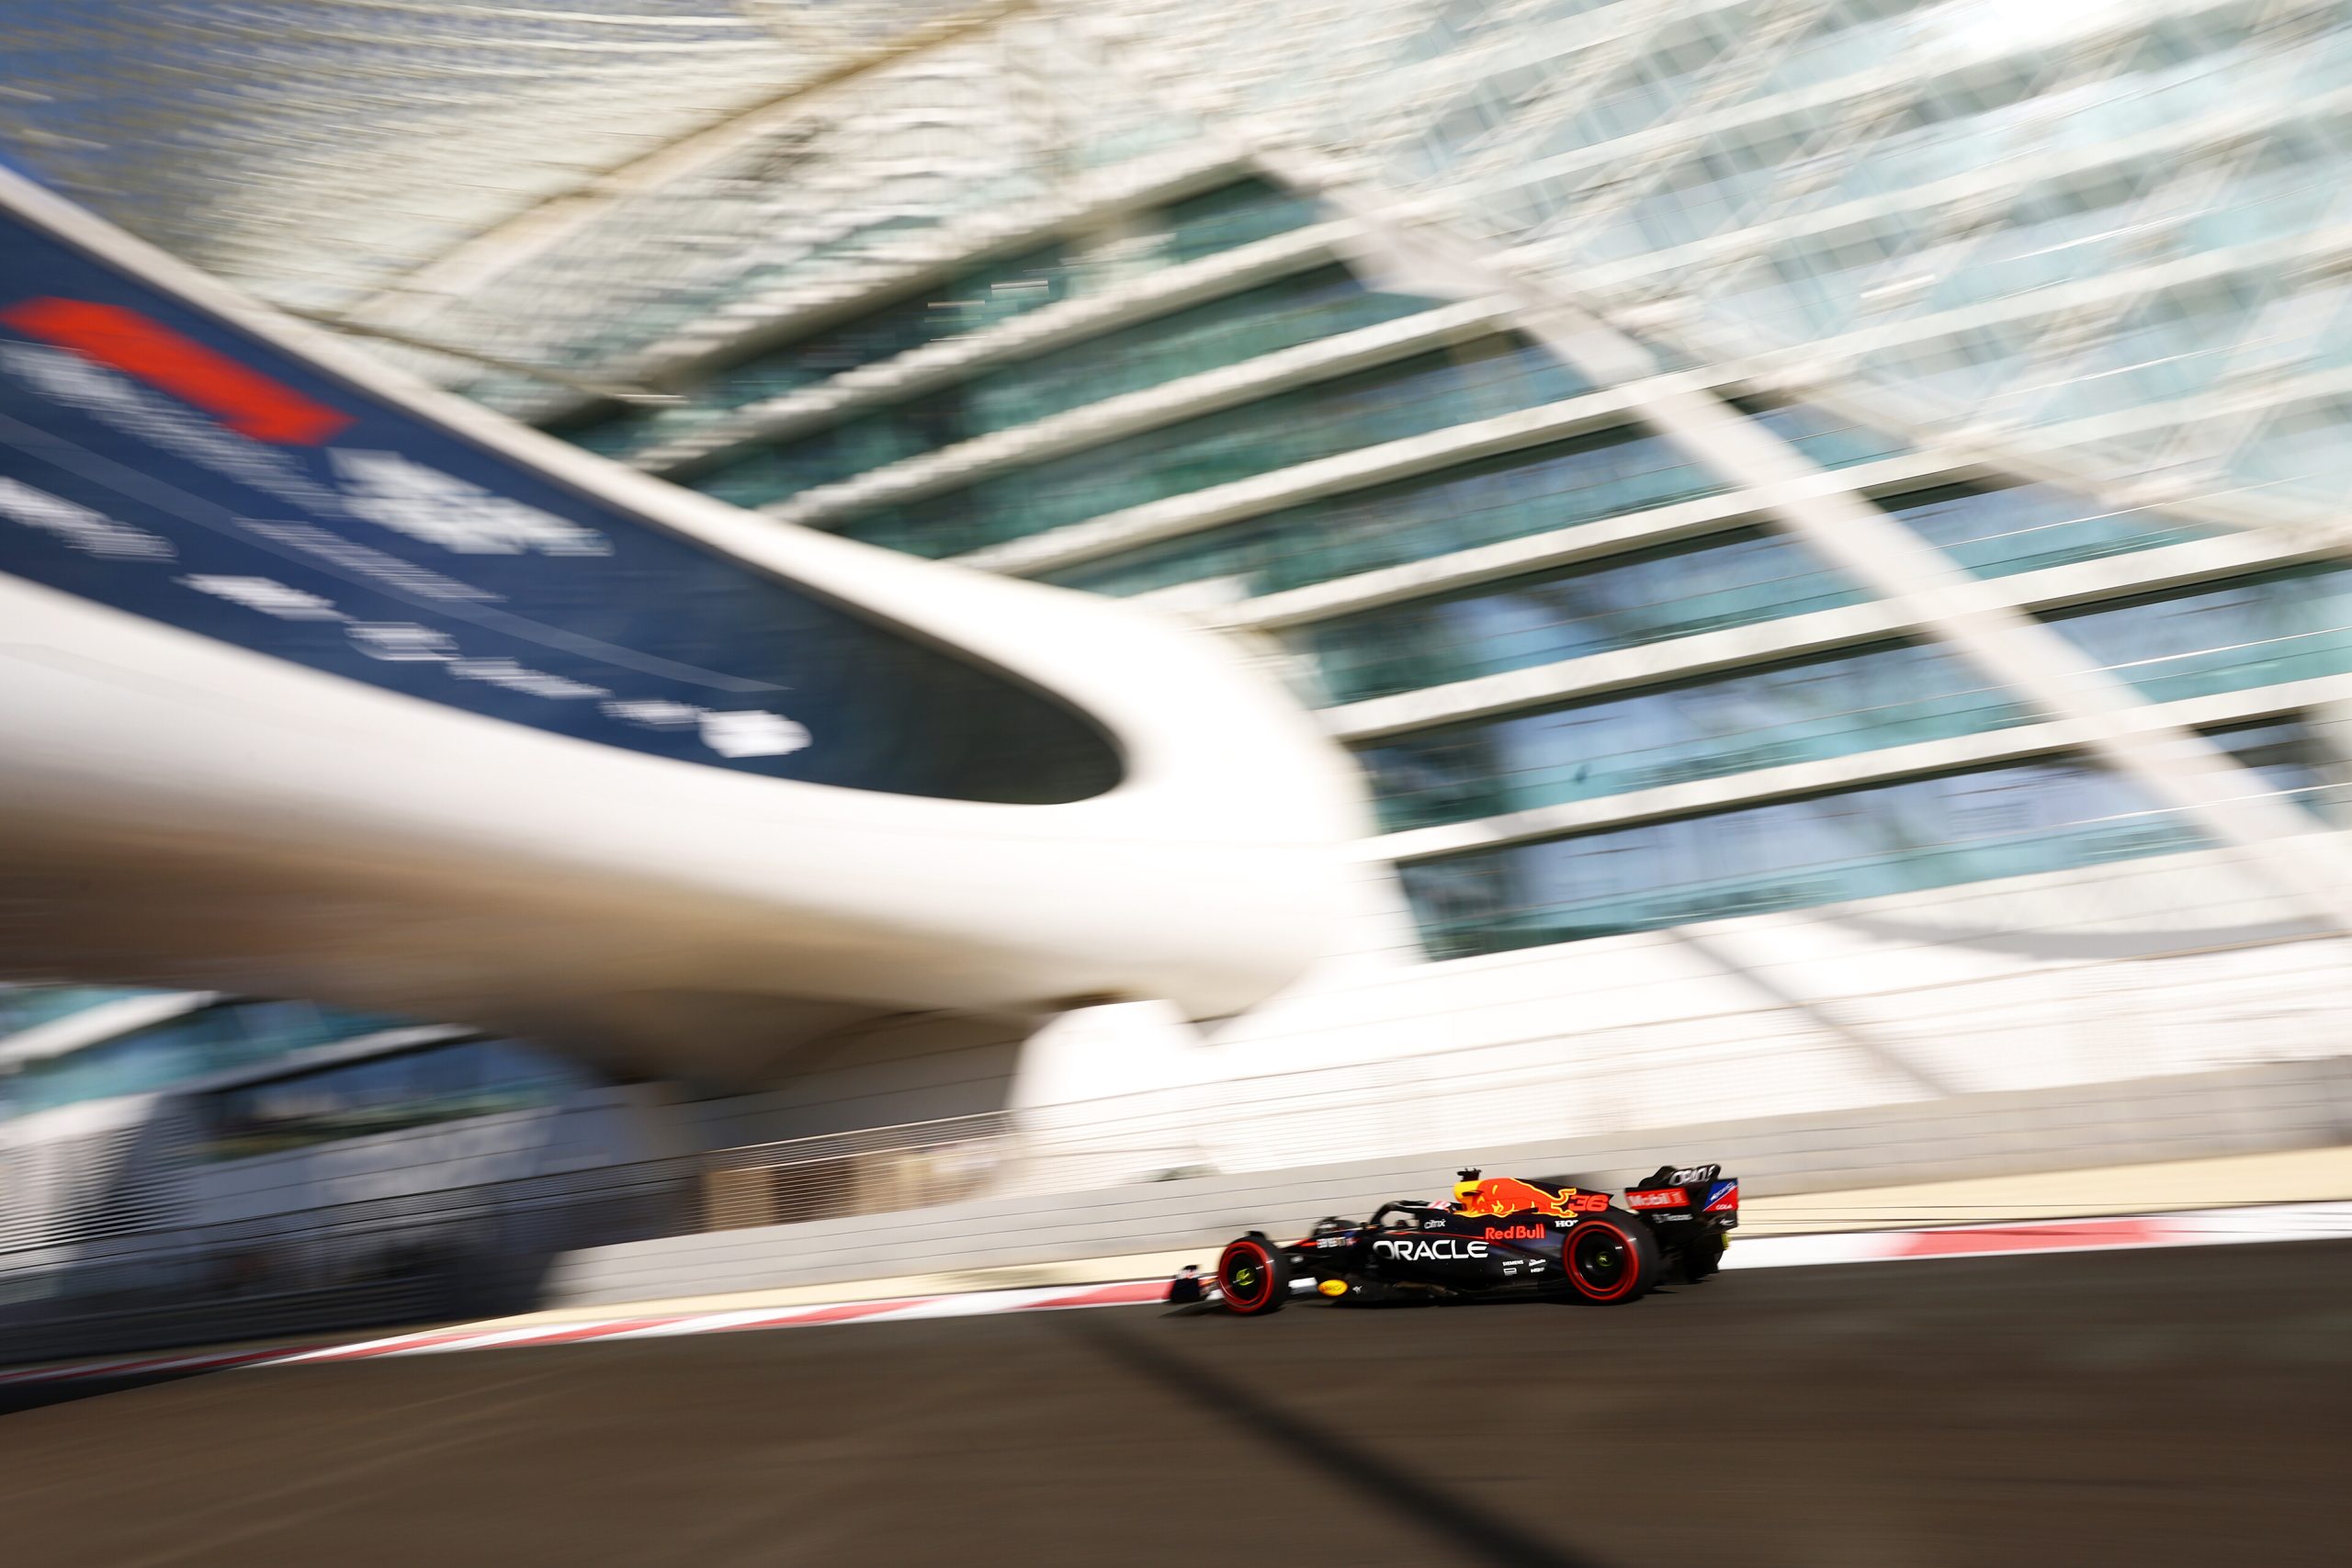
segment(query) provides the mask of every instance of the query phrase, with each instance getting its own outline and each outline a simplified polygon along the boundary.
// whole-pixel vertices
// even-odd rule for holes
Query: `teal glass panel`
[[[1168,231],[1165,251],[1168,264],[1182,264],[1310,225],[1318,220],[1319,209],[1310,197],[1294,195],[1262,180],[1250,179],[1171,204],[1160,211]]]
[[[1638,337],[1634,340],[1650,355],[1660,372],[1672,372],[1700,368],[1702,361],[1679,347],[1656,337]]]
[[[604,409],[550,430],[592,449],[614,457],[703,429],[740,408],[817,385],[857,367],[885,361],[929,344],[989,328],[1049,304],[1314,223],[1319,215],[1315,203],[1253,178],[1128,217],[1125,227],[1150,242],[1121,248],[1115,264],[1095,259],[1076,239],[1057,239],[963,269],[907,297],[827,328],[740,357],[684,390],[687,405],[659,411]]]
[[[1147,388],[1419,312],[1436,301],[1372,293],[1336,265],[1212,301],[1025,360],[863,414],[807,436],[745,454],[695,479],[696,486],[742,505],[759,505],[967,440]]]
[[[2268,792],[2313,814],[2329,825],[2342,827],[2352,818],[2352,784],[2332,750],[2298,715],[2204,731],[2205,737],[2256,774]]]
[[[650,412],[640,408],[617,405],[602,406],[593,413],[546,426],[547,433],[594,454],[617,459],[651,442]]]
[[[1325,500],[1045,574],[1044,581],[1108,593],[1136,593],[1212,577],[1244,576],[1250,594],[1272,592],[1662,506],[1720,491],[1722,482],[1668,441],[1634,427],[1621,427]]]
[[[1008,429],[1094,402],[1420,312],[1440,303],[1428,298],[1372,292],[1336,265],[1207,302],[978,376],[963,389],[974,434]]]
[[[2203,847],[2205,841],[2123,779],[2076,761],[2051,760],[1983,769],[1405,864],[1399,872],[1430,956],[1450,958],[2030,874]]]
[[[2168,288],[2150,297],[2089,343],[2067,367],[2067,378],[2035,406],[2031,418],[2038,423],[2061,423],[2189,398],[2211,386],[2249,345],[2246,340],[2271,303],[2283,292],[2268,278],[2212,278]]]
[[[2211,536],[2214,532],[2147,509],[2114,509],[2041,485],[1955,484],[1878,500],[1876,505],[1900,519],[1975,576],[1991,578],[2176,544]]]
[[[1794,42],[1769,57],[1770,72],[1754,91],[1758,98],[1816,85],[1877,66],[1907,41],[1902,34],[1908,13],[1931,0],[1845,0],[1814,20]]]
[[[1116,596],[1143,594],[1184,583],[1230,577],[1246,580],[1248,594],[1264,592],[1263,576],[1272,536],[1263,520],[1255,519],[1114,553],[1072,566],[1037,574],[1037,580],[1058,586]]]
[[[780,501],[808,489],[833,483],[967,439],[970,432],[959,395],[944,390],[842,422],[786,444],[758,446],[730,456],[720,465],[687,477],[686,483],[741,507],[755,507]]]
[[[0,1081],[0,1102],[19,1114],[85,1100],[155,1092],[195,1079],[277,1058],[292,1052],[401,1026],[400,1020],[326,1010],[311,1003],[255,1000],[207,1007],[67,1054],[31,1063]]]
[[[2120,269],[2134,237],[2131,209],[2173,171],[2162,159],[2143,159],[2071,172],[2028,186],[2010,203],[2000,223],[1933,279],[1923,302],[1928,311],[1955,310]]]
[[[2175,243],[2184,251],[2202,252],[2300,235],[2316,230],[2341,206],[2352,170],[2352,152],[2346,148],[2346,123],[2337,117],[2327,122],[2284,123],[2181,224]]]
[[[1930,646],[1895,643],[1486,720],[1410,734],[1363,749],[1358,755],[1372,778],[1382,825],[1392,832],[1973,733],[2030,722],[2032,714],[1988,685],[1958,658]]]
[[[142,988],[75,986],[0,985],[0,1039],[92,1008],[157,993]]]
[[[903,507],[879,510],[846,523],[841,532],[867,542],[932,558],[952,556],[1148,503],[1443,427],[1566,400],[1590,389],[1540,349],[1509,339],[1495,339],[1355,373],[1136,434]]]
[[[1307,626],[1299,634],[1329,702],[1345,703],[1854,603],[1862,597],[1792,540],[1752,528],[1593,564],[1485,584],[1440,597],[1407,602]]]
[[[1065,243],[1057,242],[962,271],[910,298],[743,360],[713,377],[699,392],[699,401],[729,410],[816,385],[859,366],[884,361],[934,342],[984,329],[1070,297],[1074,291],[1073,257]]]
[[[1882,119],[1863,141],[1831,200],[1848,200],[1917,188],[1938,180],[1996,166],[2033,149],[2042,127],[2016,107],[2035,95],[2041,72],[2035,62],[2014,59],[1988,61],[1974,68],[1928,76],[1908,88],[1913,101],[1899,114]]]
[[[2048,615],[2047,621],[2077,648],[2153,700],[2163,701],[2352,672],[2352,566],[2298,568]]]
[[[208,1097],[206,1135],[197,1150],[199,1159],[218,1160],[251,1157],[354,1138],[551,1105],[596,1082],[592,1073],[547,1053],[510,1041],[469,1041],[363,1058],[221,1090]]]
[[[1834,469],[1909,453],[1913,448],[1897,436],[1855,423],[1817,406],[1795,403],[1776,403],[1756,399],[1733,399],[1733,406],[1765,426],[1823,468]]]

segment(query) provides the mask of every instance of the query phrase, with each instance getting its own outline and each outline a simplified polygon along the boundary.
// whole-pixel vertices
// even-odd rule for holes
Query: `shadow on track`
[[[51,1382],[0,1386],[0,1417],[166,1382],[198,1374],[175,1372],[106,1379],[79,1379]]]
[[[1264,1440],[1433,1534],[1473,1560],[1500,1568],[1604,1568],[1598,1559],[1564,1551],[1264,1399],[1192,1359],[1173,1355],[1083,1314],[1056,1314],[1053,1320],[1092,1348],[1167,1392]]]

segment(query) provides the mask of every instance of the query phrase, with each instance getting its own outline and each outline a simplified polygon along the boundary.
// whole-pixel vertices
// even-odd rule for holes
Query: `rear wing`
[[[1688,1168],[1662,1167],[1645,1180],[1625,1190],[1625,1206],[1634,1212],[1662,1219],[1710,1219],[1726,1225],[1736,1225],[1739,1202],[1739,1183],[1736,1178],[1723,1178],[1719,1165],[1708,1164]]]

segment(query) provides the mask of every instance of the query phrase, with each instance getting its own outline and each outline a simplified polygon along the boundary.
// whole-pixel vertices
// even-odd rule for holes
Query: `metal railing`
[[[703,1156],[701,1229],[717,1230],[793,1223],[929,1206],[978,1195],[1006,1168],[1012,1151],[1012,1113],[999,1111],[911,1124],[729,1148]]]

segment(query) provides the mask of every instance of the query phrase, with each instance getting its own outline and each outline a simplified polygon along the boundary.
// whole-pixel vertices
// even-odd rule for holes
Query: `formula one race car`
[[[1632,1302],[1668,1277],[1695,1284],[1717,1271],[1737,1220],[1738,1183],[1707,1166],[1663,1168],[1626,1192],[1621,1207],[1606,1190],[1583,1190],[1560,1179],[1483,1179],[1478,1169],[1461,1170],[1450,1204],[1392,1200],[1362,1223],[1327,1217],[1305,1238],[1284,1246],[1253,1231],[1229,1244],[1220,1257],[1216,1280],[1228,1311],[1249,1316],[1272,1312],[1308,1290],[1336,1302],[1364,1303],[1498,1292],[1544,1295],[1611,1304]]]

